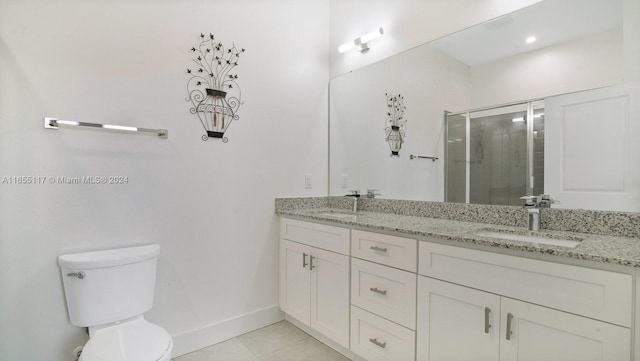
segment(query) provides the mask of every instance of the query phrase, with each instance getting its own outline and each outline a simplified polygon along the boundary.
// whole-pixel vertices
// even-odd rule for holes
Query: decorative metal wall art
[[[391,95],[386,92],[387,102],[387,107],[388,111],[385,129],[386,136],[385,140],[389,145],[391,152],[390,156],[394,156],[399,157],[399,152],[404,142],[406,131],[406,121],[404,118],[404,112],[406,108],[404,105],[404,99],[400,94],[396,95]]]
[[[206,35],[201,33],[199,43],[190,49],[194,57],[192,61],[197,66],[187,69],[187,73],[190,77],[187,83],[188,100],[194,105],[189,112],[197,115],[205,131],[201,140],[205,141],[211,138],[219,138],[225,143],[229,140],[224,135],[232,122],[239,119],[238,110],[243,103],[241,99],[241,90],[238,84],[238,75],[231,72],[237,66],[240,55],[245,52],[244,48],[238,50],[234,44],[231,48],[226,49],[222,43],[216,40],[213,34]]]

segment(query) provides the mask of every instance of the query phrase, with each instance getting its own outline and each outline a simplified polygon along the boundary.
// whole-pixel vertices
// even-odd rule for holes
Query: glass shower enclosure
[[[544,105],[542,101],[530,101],[490,108],[454,113],[445,114],[446,143],[445,200],[451,202],[502,205],[522,205],[521,196],[543,194],[544,180]]]

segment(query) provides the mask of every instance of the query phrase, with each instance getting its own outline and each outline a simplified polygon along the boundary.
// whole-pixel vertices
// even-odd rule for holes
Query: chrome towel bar
[[[95,128],[100,129],[104,129],[128,132],[147,133],[154,134],[163,139],[168,139],[168,130],[164,129],[154,129],[115,125],[92,123],[73,121],[47,117],[48,118],[44,118],[44,128],[49,129],[55,129],[57,130],[60,125],[67,126],[75,126]]]
[[[422,156],[410,155],[410,158],[411,160],[416,159],[430,159],[435,162],[435,161],[439,159],[438,157]]]

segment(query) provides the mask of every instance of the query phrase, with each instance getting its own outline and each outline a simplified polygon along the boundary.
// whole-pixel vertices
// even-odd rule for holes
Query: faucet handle
[[[534,196],[530,195],[532,196],[523,196],[519,198],[526,201],[525,202],[524,207],[536,207],[539,202],[539,198],[538,196]]]
[[[550,208],[552,203],[553,204],[556,203],[560,203],[560,202],[552,198],[550,195],[543,194],[537,197],[539,197],[539,203],[541,208]]]
[[[367,198],[375,198],[375,196],[380,195],[382,194],[375,192],[379,190],[375,189],[367,189]]]

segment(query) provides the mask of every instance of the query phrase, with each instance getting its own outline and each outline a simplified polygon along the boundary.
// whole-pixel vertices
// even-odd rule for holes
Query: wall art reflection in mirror
[[[385,128],[384,128],[386,136],[385,140],[389,145],[391,152],[390,156],[399,157],[399,152],[405,139],[406,131],[406,120],[404,117],[404,112],[406,108],[404,104],[404,99],[400,94],[396,95],[392,95],[386,92],[387,102],[387,116]]]

